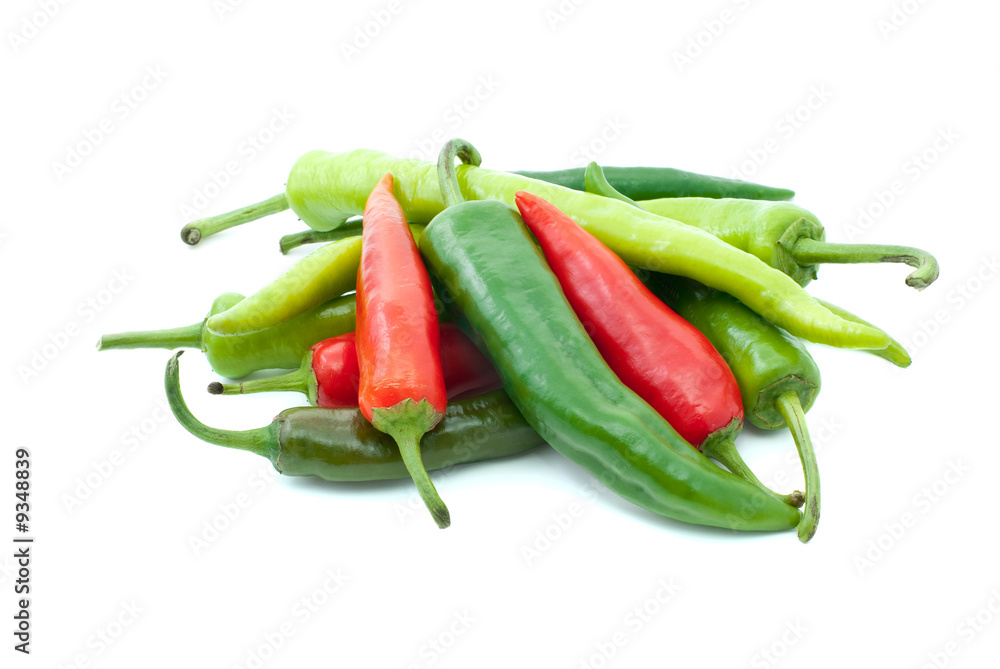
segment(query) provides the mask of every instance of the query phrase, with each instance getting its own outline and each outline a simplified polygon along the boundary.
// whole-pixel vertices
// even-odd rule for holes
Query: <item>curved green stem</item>
[[[204,321],[191,325],[168,329],[144,331],[132,331],[102,335],[97,344],[97,351],[114,349],[157,348],[171,349],[184,348],[201,348]]]
[[[284,236],[280,241],[282,254],[302,244],[332,242],[355,236],[361,236],[363,231],[361,219],[350,220],[340,227],[330,231],[317,231],[309,230]],[[411,233],[417,241],[426,226],[421,224],[410,223]]]
[[[871,350],[866,350],[866,352],[873,354],[903,368],[907,367],[912,363],[912,359],[902,344],[894,339],[891,339],[890,345],[886,349]],[[818,298],[815,300],[836,315],[846,320],[874,327],[871,323],[838,306]]]
[[[464,202],[464,198],[461,192],[458,182],[454,164],[456,157],[461,159],[463,163],[477,166],[481,165],[481,156],[476,148],[465,140],[456,138],[448,141],[443,147],[438,157],[437,168],[438,179],[444,202],[446,208]]]
[[[280,240],[279,245],[282,254],[286,254],[293,249],[306,244],[338,241],[347,237],[356,236],[362,234],[362,219],[359,217],[350,219],[342,225],[332,230],[326,231],[307,230],[283,236]]]
[[[917,248],[892,245],[858,244],[839,244],[800,237],[788,252],[798,264],[849,263],[874,263],[881,262],[904,263],[917,269],[906,278],[906,284],[918,290],[924,289],[938,278],[939,268],[937,261],[930,253]]]
[[[179,368],[178,359],[183,351],[172,356],[166,365],[165,380],[165,387],[168,403],[176,419],[188,432],[208,443],[255,453],[275,462],[280,448],[277,439],[275,427],[279,423],[275,422],[265,427],[240,431],[218,429],[206,425],[199,421],[191,412],[184,401],[179,384]]]
[[[423,435],[432,429],[440,420],[441,416],[426,399],[416,402],[411,399],[406,399],[390,407],[376,407],[372,409],[372,423],[376,429],[391,436],[398,445],[403,462],[415,484],[421,497],[439,528],[447,528],[450,524],[450,512],[438,493],[429,476],[423,463],[419,444]]]
[[[299,392],[307,395],[312,372],[310,368],[301,368],[294,371],[279,375],[236,383],[224,384],[218,381],[210,383],[208,387],[208,392],[215,395],[225,395],[248,394],[274,391],[283,392]]]
[[[813,446],[807,427],[804,413],[797,394],[793,390],[778,396],[775,401],[776,407],[784,419],[793,437],[802,464],[805,482],[805,499],[802,518],[798,526],[798,537],[803,542],[808,542],[816,532],[820,516],[820,484],[818,466]]]
[[[597,163],[592,161],[587,167],[584,176],[584,191],[590,193],[599,195],[624,202],[643,211],[643,207],[614,188],[607,179],[602,168]]]
[[[184,242],[190,245],[196,245],[202,239],[229,228],[233,227],[288,209],[289,205],[284,192],[260,202],[229,212],[216,216],[199,219],[188,224],[181,229],[181,237]]]
[[[728,438],[705,443],[701,449],[704,454],[725,466],[729,471],[766,492],[797,508],[802,506],[804,502],[804,495],[798,489],[787,495],[780,494],[772,490],[762,483],[749,467],[738,452],[732,439]]]

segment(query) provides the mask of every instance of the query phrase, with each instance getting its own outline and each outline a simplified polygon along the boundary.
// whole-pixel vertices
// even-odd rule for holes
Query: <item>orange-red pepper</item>
[[[572,307],[608,365],[626,386],[652,406],[684,439],[741,476],[763,487],[736,452],[733,441],[742,427],[744,413],[741,393],[732,372],[710,342],[695,328],[659,300],[617,255],[548,201],[520,190],[514,200],[526,225],[533,233]]]
[[[420,438],[439,422],[446,408],[447,399],[440,359],[438,319],[429,278],[402,209],[392,192],[393,176],[387,173],[370,193],[363,215],[362,251],[357,281],[357,310],[356,339],[360,373],[358,402],[362,413],[377,429],[392,436],[399,446],[403,461],[415,482],[423,500],[440,528],[450,525],[450,513],[438,494],[423,465],[419,447]]]

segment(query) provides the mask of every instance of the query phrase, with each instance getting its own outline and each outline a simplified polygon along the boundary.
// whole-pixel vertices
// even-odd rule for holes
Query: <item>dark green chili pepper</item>
[[[355,330],[355,299],[353,294],[331,300],[294,317],[280,325],[245,335],[224,336],[216,335],[204,326],[208,319],[185,327],[163,330],[129,332],[105,335],[98,341],[98,350],[133,348],[199,348],[205,353],[213,370],[222,376],[230,378],[241,378],[253,372],[265,369],[294,369],[299,367],[306,351],[319,341]],[[235,305],[244,297],[234,293],[226,293],[217,298],[210,313],[209,318]]]
[[[179,383],[178,352],[168,362],[165,374],[166,395],[174,415],[183,427],[196,437],[212,444],[248,451],[267,458],[281,474],[293,476],[316,476],[329,481],[367,481],[410,478],[399,451],[391,437],[376,430],[357,409],[331,409],[316,407],[302,407],[284,410],[267,426],[255,429],[236,431],[213,428],[203,424],[191,413],[183,399]],[[498,458],[522,452],[543,444],[543,440],[523,419],[503,391],[495,391],[481,396],[451,401],[438,427],[425,435],[421,443],[423,462],[428,470],[439,469],[462,463]]]
[[[781,530],[797,526],[800,512],[718,466],[684,441],[651,407],[623,385],[606,364],[575,315],[516,211],[500,201],[486,200],[462,203],[454,173],[454,156],[459,155],[474,165],[479,157],[471,145],[455,139],[447,144],[438,162],[445,202],[451,206],[434,218],[418,243],[430,271],[444,291],[438,294],[497,367],[507,393],[530,425],[554,448],[593,473],[611,490],[650,511],[686,522],[745,530]]]
[[[728,198],[742,198],[756,200],[791,200],[795,193],[789,189],[771,187],[744,181],[683,171],[671,168],[649,167],[604,167],[605,176],[616,190],[635,200],[681,197]],[[514,171],[513,173],[580,191],[585,190],[585,167],[552,171]]]

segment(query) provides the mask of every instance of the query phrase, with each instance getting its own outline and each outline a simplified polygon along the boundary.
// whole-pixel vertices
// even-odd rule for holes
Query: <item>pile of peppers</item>
[[[907,246],[830,244],[816,216],[795,204],[790,190],[664,168],[598,166],[554,172],[502,172],[485,169],[476,147],[458,138],[443,146],[437,163],[401,159],[365,149],[340,154],[312,151],[295,162],[283,193],[240,210],[192,222],[180,234],[187,244],[289,208],[311,229],[281,238],[282,253],[307,243],[323,244],[250,297],[228,292],[216,298],[204,320],[182,328],[104,335],[97,348],[199,348],[222,378],[207,389],[217,395],[286,390],[303,394],[310,405],[284,411],[265,427],[239,431],[211,428],[190,413],[179,387],[179,351],[166,364],[167,399],[179,423],[200,440],[265,456],[281,474],[346,482],[411,477],[438,527],[450,525],[451,513],[427,471],[512,455],[547,443],[622,497],[654,513],[685,522],[741,530],[796,530],[801,542],[813,538],[820,518],[820,478],[805,418],[820,389],[820,372],[802,340],[873,353],[903,368],[911,362],[902,346],[879,328],[840,307],[815,299],[804,289],[823,263],[891,262],[911,265],[906,284],[921,290],[938,278],[938,264],[930,253]],[[746,420],[761,429],[789,429],[803,467],[804,489],[782,493],[766,487],[743,460],[734,443]],[[260,370],[290,370],[263,378],[240,380]]]

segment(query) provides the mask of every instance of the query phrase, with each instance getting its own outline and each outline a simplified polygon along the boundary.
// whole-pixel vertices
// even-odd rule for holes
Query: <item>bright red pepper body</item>
[[[735,378],[725,362],[703,335],[666,306],[647,289],[623,261],[593,236],[547,201],[525,192],[517,192],[516,203],[523,219],[537,239],[568,300],[605,360],[622,381],[661,414],[685,440],[699,448],[719,431],[732,432],[739,429],[743,419],[742,399]]]
[[[393,176],[387,173],[375,187],[368,199],[363,216],[362,250],[357,282],[356,339],[360,373],[358,404],[363,414],[378,429],[393,437],[424,501],[440,528],[450,525],[450,513],[434,488],[420,457],[419,440],[439,422],[446,408],[447,397],[440,360],[438,319],[429,278],[402,209],[392,192]]]
[[[312,347],[312,369],[316,383],[316,404],[322,407],[333,408],[358,407],[360,371],[354,333],[347,333],[318,343]],[[489,361],[460,329],[452,323],[443,323],[439,325],[440,357],[443,377],[448,399],[468,394],[480,394],[501,388],[499,376]]]

